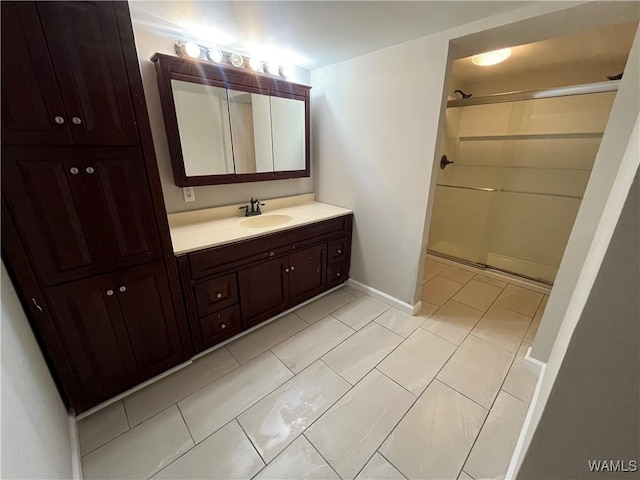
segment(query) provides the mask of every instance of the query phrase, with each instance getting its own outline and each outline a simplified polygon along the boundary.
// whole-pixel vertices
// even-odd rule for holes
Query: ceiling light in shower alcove
[[[488,52],[472,56],[472,63],[479,66],[489,66],[497,64],[502,62],[508,58],[511,54],[511,48],[506,48],[502,49]]]

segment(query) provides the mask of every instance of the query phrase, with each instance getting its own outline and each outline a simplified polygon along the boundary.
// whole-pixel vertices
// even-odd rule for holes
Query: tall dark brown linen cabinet
[[[127,2],[1,2],[2,13],[2,253],[24,307],[67,402],[79,413],[191,357],[192,351],[166,217]]]

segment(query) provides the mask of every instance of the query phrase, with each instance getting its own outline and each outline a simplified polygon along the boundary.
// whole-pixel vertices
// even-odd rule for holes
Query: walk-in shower
[[[538,91],[509,93],[449,101],[446,114],[445,141],[440,157],[446,155],[446,161],[440,162],[428,246],[431,253],[501,270],[548,283],[553,283],[588,181],[618,86],[619,80]]]

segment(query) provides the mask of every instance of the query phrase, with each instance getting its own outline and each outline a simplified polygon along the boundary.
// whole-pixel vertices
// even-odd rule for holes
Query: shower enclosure
[[[430,252],[549,283],[553,283],[597,153],[619,82],[610,82],[558,88],[544,91],[511,93],[448,102],[443,155],[447,157],[439,169],[428,246]]]

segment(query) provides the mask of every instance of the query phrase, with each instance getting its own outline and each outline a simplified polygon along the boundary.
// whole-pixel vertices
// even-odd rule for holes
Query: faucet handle
[[[249,206],[247,205],[245,205],[238,208],[241,210],[245,209],[245,216],[248,216],[249,208]]]
[[[262,203],[257,199],[255,200],[257,205],[256,210],[257,213],[260,214],[262,213],[260,209],[260,206],[265,206],[265,203]]]

